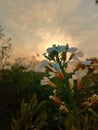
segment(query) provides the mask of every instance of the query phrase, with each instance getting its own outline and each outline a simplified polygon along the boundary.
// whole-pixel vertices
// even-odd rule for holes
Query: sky
[[[62,45],[66,45],[66,43],[68,43],[70,47],[78,47],[84,54],[85,58],[89,58],[96,57],[98,58],[98,4],[95,4],[95,0],[0,0],[0,25],[4,28],[4,32],[6,36],[7,37],[11,37],[12,39],[12,45],[14,49],[12,53],[12,57],[16,58],[19,57],[25,57],[27,58],[32,56],[33,55],[40,54],[40,58],[43,58],[43,53],[45,52],[46,48],[52,46],[53,44]]]

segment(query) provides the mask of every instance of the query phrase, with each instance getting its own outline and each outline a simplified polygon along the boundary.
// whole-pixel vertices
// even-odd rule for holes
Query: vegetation
[[[77,48],[73,47],[70,48],[68,44],[66,45],[58,45],[58,46],[54,44],[52,47],[48,48],[47,47],[47,51],[44,55],[46,59],[47,60],[44,60],[43,64],[46,68],[49,73],[46,77],[45,75],[41,81],[41,85],[47,85],[51,87],[53,92],[49,97],[52,100],[59,106],[56,107],[60,110],[57,111],[60,113],[63,111],[65,115],[64,122],[64,127],[63,129],[68,130],[73,130],[71,129],[78,130],[82,130],[93,129],[97,130],[98,126],[97,127],[98,116],[97,112],[98,112],[96,108],[98,108],[98,90],[95,90],[98,88],[95,88],[96,85],[92,87],[92,84],[89,88],[89,84],[88,86],[85,86],[85,81],[84,84],[83,86],[83,78],[87,80],[86,81],[88,83],[87,78],[90,79],[88,78],[90,77],[86,77],[88,73],[90,76],[93,70],[94,72],[95,64],[96,66],[98,60],[97,59],[93,59],[84,61],[81,61],[80,59],[83,55],[83,53],[79,51],[78,50]],[[69,57],[67,59],[67,57],[69,53]],[[60,128],[61,130],[63,128],[61,126]],[[92,125],[88,124],[91,123]]]
[[[71,118],[70,117],[72,113],[71,107],[68,100],[68,96],[64,87],[58,88],[59,91],[53,91],[56,89],[54,89],[47,84],[43,86],[40,83],[44,76],[49,76],[48,71],[50,69],[49,66],[45,65],[47,69],[46,73],[40,72],[36,72],[34,71],[34,67],[36,64],[36,57],[29,70],[24,61],[22,60],[24,59],[17,59],[17,62],[16,62],[11,65],[9,59],[10,53],[12,49],[10,42],[10,38],[9,40],[3,40],[6,38],[4,36],[2,27],[0,27],[0,82],[0,130],[76,130],[76,124],[73,125],[73,119]],[[81,113],[79,117],[80,125],[82,130],[97,130],[98,128],[98,100],[95,95],[98,95],[98,76],[97,69],[98,62],[97,58],[89,58],[91,59],[87,59],[87,61],[89,60],[93,61],[90,66],[86,65],[80,65],[75,68],[75,71],[79,69],[81,66],[81,68],[89,70],[88,74],[83,77],[81,81],[82,81],[82,87],[81,91],[75,91],[75,100],[78,105],[78,109],[77,112],[81,111]],[[59,78],[55,77],[51,78],[51,81],[57,86],[63,86],[63,80],[60,80],[63,78],[62,75],[58,75]],[[49,98],[50,94],[52,97],[54,92],[54,95],[56,92],[57,99],[61,99],[60,100],[56,100]],[[52,58],[54,61],[53,56],[56,56],[57,52],[53,55],[54,52],[49,55],[44,57],[48,58]],[[66,55],[62,52],[63,60],[65,60]],[[71,109],[70,116],[64,111],[68,111],[66,110],[70,111]],[[69,78],[71,73],[66,75],[67,78]],[[64,102],[66,102],[67,106],[65,107],[63,103]],[[77,80],[73,83],[77,86]],[[5,41],[4,44],[1,43]],[[5,48],[5,44],[6,46],[8,48]],[[59,107],[62,105],[63,107]]]

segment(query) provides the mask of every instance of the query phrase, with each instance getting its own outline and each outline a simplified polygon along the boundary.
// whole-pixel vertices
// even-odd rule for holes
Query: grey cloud
[[[89,0],[91,1],[83,1],[78,4],[76,8],[75,7],[73,11],[68,12],[68,14],[66,15],[63,14],[61,18],[58,21],[58,27],[60,28],[61,32],[65,33],[66,36],[66,33],[70,35],[72,37],[73,41],[78,41],[78,46],[83,50],[84,50],[85,53],[88,53],[89,56],[98,56],[98,54],[96,53],[98,50],[98,44],[97,46],[98,39],[98,35],[97,37],[98,31],[98,7],[97,9],[93,1]],[[92,47],[93,45],[97,47],[96,48]]]
[[[0,13],[0,16],[2,16],[2,24],[4,20],[5,25],[6,23],[7,28],[13,35],[17,37],[16,39],[25,45],[25,44],[29,43],[32,36],[32,38],[31,42],[32,42],[33,45],[37,45],[43,42],[44,42],[43,37],[40,33],[44,34],[49,32],[51,35],[56,33],[64,35],[69,35],[72,39],[74,41],[78,42],[78,46],[86,53],[90,56],[96,54],[94,55],[98,56],[97,52],[98,48],[98,40],[97,36],[98,32],[98,6],[95,6],[95,5],[94,1],[90,0],[73,0],[75,1],[69,0],[27,0],[19,0],[21,1],[15,0],[1,0],[0,9],[0,10],[4,10],[4,13]],[[92,45],[96,46],[96,48],[92,48]]]

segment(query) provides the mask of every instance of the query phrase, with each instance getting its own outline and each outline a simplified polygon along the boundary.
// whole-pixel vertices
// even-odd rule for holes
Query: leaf
[[[68,115],[65,119],[64,125],[65,125],[66,130],[71,130],[73,125],[73,122],[72,117],[71,119]]]

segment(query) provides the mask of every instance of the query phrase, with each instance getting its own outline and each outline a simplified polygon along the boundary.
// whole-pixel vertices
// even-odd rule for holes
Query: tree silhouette
[[[4,29],[0,26],[0,70],[1,70],[8,66],[9,64],[8,59],[10,56],[10,52],[12,51],[11,38],[8,38],[6,39],[3,33]]]

